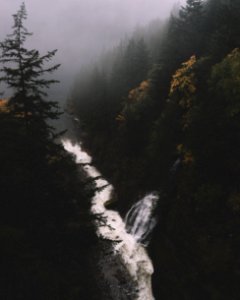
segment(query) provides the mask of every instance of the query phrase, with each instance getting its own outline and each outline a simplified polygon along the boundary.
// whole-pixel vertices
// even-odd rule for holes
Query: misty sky
[[[35,34],[29,38],[30,46],[41,51],[48,50],[58,49],[56,60],[62,63],[62,69],[67,73],[76,72],[80,66],[90,60],[92,60],[105,49],[111,48],[114,45],[124,36],[138,25],[143,25],[156,18],[164,19],[170,12],[174,4],[177,2],[183,3],[185,1],[173,0],[26,0],[25,2],[28,14],[28,18],[25,24],[29,31]],[[4,39],[6,34],[11,32],[11,27],[13,23],[12,14],[16,12],[23,0],[0,0],[0,40]]]

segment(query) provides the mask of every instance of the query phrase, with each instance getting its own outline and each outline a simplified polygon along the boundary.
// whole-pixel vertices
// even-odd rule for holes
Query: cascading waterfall
[[[96,232],[99,238],[106,242],[102,248],[101,258],[98,266],[104,280],[107,284],[108,290],[108,299],[121,300],[153,300],[154,298],[152,293],[151,278],[153,271],[153,266],[151,261],[144,246],[147,242],[148,237],[153,228],[157,220],[153,217],[154,209],[157,205],[158,195],[154,193],[149,194],[132,207],[126,217],[124,222],[120,215],[115,211],[106,209],[105,205],[111,198],[113,187],[105,180],[101,178],[101,175],[96,168],[90,165],[92,159],[87,153],[83,151],[80,144],[74,144],[69,140],[63,140],[62,142],[65,149],[74,155],[77,163],[89,164],[83,166],[89,177],[96,178],[96,184],[99,189],[95,194],[92,200],[91,212],[95,217]]]
[[[125,218],[126,229],[128,233],[129,233],[135,237],[136,241],[146,246],[149,242],[149,237],[153,229],[157,223],[157,219],[154,215],[155,210],[159,197],[156,191],[148,194],[142,199],[133,205],[127,214]]]

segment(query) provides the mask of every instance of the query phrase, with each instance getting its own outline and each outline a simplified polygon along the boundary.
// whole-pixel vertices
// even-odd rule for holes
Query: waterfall
[[[133,205],[127,214],[125,218],[126,229],[128,233],[129,233],[135,237],[136,241],[146,246],[149,242],[149,237],[151,233],[157,222],[157,219],[154,215],[155,210],[159,197],[156,191],[148,194],[142,199]]]
[[[101,241],[105,241],[102,248],[98,266],[101,276],[107,284],[108,294],[105,299],[122,300],[153,300],[151,282],[151,278],[153,271],[153,266],[151,261],[143,244],[146,245],[149,234],[156,223],[156,219],[152,216],[156,206],[158,197],[156,193],[149,194],[137,203],[131,208],[124,221],[121,217],[118,212],[106,209],[105,205],[111,198],[113,187],[106,180],[102,178],[98,170],[90,164],[92,160],[90,156],[82,149],[81,144],[73,143],[69,140],[63,140],[62,143],[66,150],[74,155],[77,163],[84,163],[83,167],[89,177],[96,178],[96,185],[98,189],[92,199],[91,212],[95,217],[95,222],[96,232]]]

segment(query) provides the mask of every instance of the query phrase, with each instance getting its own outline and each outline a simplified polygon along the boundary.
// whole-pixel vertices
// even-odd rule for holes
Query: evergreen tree
[[[137,87],[140,84],[142,80],[144,80],[147,75],[148,70],[149,66],[149,56],[147,47],[143,39],[140,39],[136,41],[133,39],[131,40],[130,40],[126,50],[124,58],[125,70],[125,74],[124,74],[126,85],[126,89],[127,93],[130,89]]]
[[[205,47],[206,36],[206,32],[204,28],[205,21],[204,16],[203,2],[200,0],[188,0],[185,6],[180,9],[178,16],[172,15],[169,24],[169,28],[168,33],[165,38],[163,49],[160,54],[160,62],[165,65],[164,68],[168,70],[168,75],[175,71],[182,62],[186,60],[193,55],[201,56]]]
[[[202,8],[202,0],[187,0],[186,2],[186,6],[182,7],[182,9],[180,11],[180,17],[183,19],[187,20],[191,18],[197,17],[200,12],[201,12]]]
[[[240,42],[239,38],[240,32],[239,22],[240,6],[240,2],[237,0],[230,0],[232,1],[224,0],[219,1],[213,0],[209,0],[207,4],[207,17],[208,25],[207,23],[208,31],[212,33],[209,38],[208,46],[207,50],[209,54],[216,57],[218,62],[219,61],[224,58],[227,53],[240,46]]]
[[[135,88],[146,78],[149,67],[149,52],[146,45],[145,41],[142,39],[134,40],[136,39],[131,39],[125,47],[119,54],[117,58],[113,69],[114,71],[110,79],[110,86],[112,86],[112,91],[114,95],[118,94],[118,98],[122,100],[122,97],[127,97],[128,93],[131,89]]]
[[[49,87],[55,80],[47,79],[43,76],[51,73],[59,67],[59,65],[44,68],[44,64],[50,61],[55,54],[56,50],[48,52],[46,55],[41,56],[37,50],[29,50],[24,47],[27,38],[31,35],[23,24],[27,16],[24,3],[23,3],[17,13],[13,15],[14,19],[13,31],[0,45],[1,54],[0,57],[0,81],[5,82],[12,94],[8,101],[7,113],[1,117],[3,129],[0,134],[4,141],[0,157],[4,163],[2,165],[2,174],[6,173],[6,180],[2,183],[4,194],[2,204],[7,206],[6,211],[11,211],[14,206],[16,215],[15,220],[20,223],[31,221],[39,216],[48,219],[52,218],[52,211],[57,209],[61,210],[59,199],[56,192],[59,188],[59,181],[62,186],[64,184],[56,173],[61,171],[61,167],[64,168],[64,157],[66,156],[61,146],[56,144],[55,140],[58,135],[54,132],[54,128],[50,125],[49,121],[57,119],[60,114],[57,109],[57,103],[46,99],[47,95],[44,89]],[[12,185],[19,196],[17,199],[12,191]],[[49,202],[49,195],[53,196]],[[54,201],[58,201],[57,205]]]
[[[179,13],[178,25],[182,35],[183,35],[183,41],[182,45],[187,53],[188,56],[196,54],[200,54],[203,47],[204,42],[203,23],[203,4],[201,0],[187,0],[186,6],[181,9]]]
[[[50,61],[55,54],[57,50],[50,51],[41,57],[38,50],[33,49],[29,50],[24,47],[26,40],[31,34],[24,26],[24,21],[27,17],[25,4],[23,3],[17,13],[13,15],[14,20],[13,31],[4,41],[0,43],[0,47],[1,53],[0,58],[0,62],[3,66],[0,70],[2,75],[0,80],[6,83],[14,92],[9,101],[10,110],[14,115],[24,119],[25,129],[29,136],[38,136],[39,139],[50,139],[54,136],[52,127],[46,122],[50,119],[56,119],[59,117],[59,113],[57,109],[57,103],[52,101],[48,101],[44,99],[47,95],[43,88],[48,88],[53,83],[58,82],[55,80],[45,79],[43,75],[51,73],[57,69],[60,65],[54,65],[50,67],[44,68],[44,64]]]

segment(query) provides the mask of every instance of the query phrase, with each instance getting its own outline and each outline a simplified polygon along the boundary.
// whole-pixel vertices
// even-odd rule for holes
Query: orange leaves
[[[187,61],[182,64],[181,68],[178,69],[173,76],[172,79],[169,96],[174,99],[183,110],[182,121],[182,126],[183,130],[188,128],[191,121],[191,111],[193,104],[194,99],[196,92],[196,78],[193,68],[197,61],[195,54]]]
[[[13,117],[14,115],[17,118],[24,118],[25,116],[23,112],[18,112],[13,114],[13,110],[11,105],[9,105],[9,101],[6,99],[0,99],[0,113],[9,113],[11,112]],[[30,116],[32,116],[32,113],[28,112],[26,115],[29,117]]]
[[[4,99],[0,99],[0,113],[5,113],[9,112],[9,108],[7,106],[8,100]]]
[[[183,159],[183,163],[187,165],[192,164],[194,162],[194,158],[192,152],[190,151],[186,151]]]
[[[149,80],[145,80],[140,83],[138,87],[131,90],[128,94],[127,100],[124,104],[124,106],[122,110],[117,116],[115,120],[121,123],[122,123],[128,120],[130,116],[134,118],[139,118],[139,112],[142,111],[142,107],[148,102],[148,96],[150,88],[150,84]]]
[[[228,54],[227,57],[228,58],[232,58],[233,56],[233,58],[239,55],[240,53],[240,49],[238,48],[234,48],[236,49],[232,49],[234,50]]]
[[[150,81],[146,80],[142,82],[141,83],[139,89],[143,91],[146,90],[144,91],[148,91],[149,87],[149,82]]]
[[[196,88],[194,84],[194,74],[192,71],[192,67],[195,65],[196,61],[196,57],[194,54],[188,61],[183,63],[181,68],[176,71],[176,72],[173,76],[170,89],[170,97],[174,92],[179,91],[183,92],[186,96],[194,94],[196,92]],[[181,105],[185,104],[186,103],[182,103]]]
[[[176,146],[177,150],[177,151],[183,158],[182,160],[183,164],[188,165],[190,165],[194,163],[194,157],[191,150],[189,150],[182,144],[180,144]]]
[[[141,101],[145,96],[148,93],[150,85],[148,80],[144,80],[146,81],[141,82],[139,86],[136,88],[131,90],[128,95],[128,100],[133,101]]]
[[[119,122],[123,122],[127,119],[121,114],[119,114],[116,118],[115,120]]]

